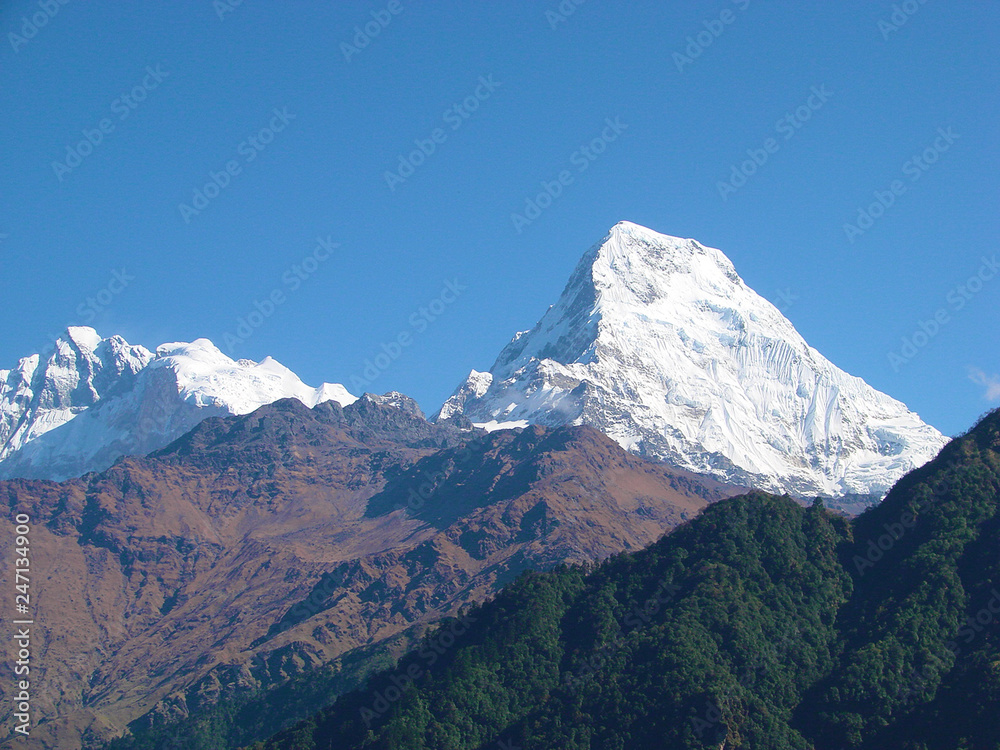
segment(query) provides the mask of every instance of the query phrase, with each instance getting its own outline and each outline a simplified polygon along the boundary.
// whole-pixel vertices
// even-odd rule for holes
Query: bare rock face
[[[591,427],[536,427],[487,433],[450,423],[430,424],[405,395],[365,396],[345,406],[329,400],[310,409],[298,399],[283,399],[244,416],[210,417],[169,446],[144,458],[124,458],[106,471],[63,482],[17,479],[0,482],[0,494],[10,514],[31,516],[32,562],[34,725],[32,743],[59,750],[94,746],[135,726],[179,718],[241,691],[266,689],[360,647],[380,643],[414,625],[455,613],[461,605],[487,598],[524,569],[598,560],[620,551],[642,548],[713,501],[735,494],[738,489],[634,456]],[[10,727],[12,700],[4,694],[0,718]],[[0,553],[11,560],[11,536],[3,535]]]

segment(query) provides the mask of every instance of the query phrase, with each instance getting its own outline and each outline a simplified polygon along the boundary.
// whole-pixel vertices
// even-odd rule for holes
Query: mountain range
[[[345,406],[356,399],[342,386],[325,383],[316,389],[308,387],[293,373],[270,357],[258,363],[247,360],[232,361],[207,339],[160,345],[154,353],[114,335],[103,339],[90,327],[69,327],[47,353],[22,358],[12,370],[0,370],[0,478],[18,477],[60,480],[107,468],[121,455],[141,455],[160,449],[209,416],[245,414],[282,398],[297,398],[308,406],[331,400]]]
[[[414,401],[401,393],[351,395],[341,384],[310,387],[274,359],[233,361],[206,339],[146,349],[83,327],[70,327],[49,350],[0,373],[0,493],[10,514],[31,517],[33,554],[44,572],[32,596],[37,712],[33,743],[49,749],[186,750],[246,747],[305,720],[273,748],[314,747],[336,737],[347,746],[423,747],[411,728],[422,725],[432,748],[542,737],[574,747],[555,715],[531,713],[551,697],[567,717],[584,709],[546,683],[564,667],[507,634],[502,616],[468,632],[548,671],[493,679],[491,694],[507,702],[476,731],[453,728],[477,721],[461,712],[413,718],[403,702],[363,729],[339,714],[380,671],[440,638],[446,619],[521,607],[538,620],[513,629],[553,643],[588,629],[610,627],[622,612],[611,600],[643,583],[611,580],[574,604],[595,567],[607,560],[640,560],[652,544],[668,545],[674,573],[686,557],[729,610],[710,614],[733,622],[770,607],[794,623],[811,622],[804,674],[758,702],[793,748],[812,730],[793,716],[834,673],[832,665],[865,636],[834,629],[830,621],[847,615],[854,580],[834,563],[868,521],[852,527],[844,515],[905,491],[948,441],[899,402],[838,369],[804,341],[784,315],[745,285],[721,251],[622,222],[582,257],[562,295],[531,330],[516,334],[487,373],[474,371],[429,421]],[[710,534],[716,506],[753,510],[755,524],[730,537]],[[754,573],[752,585],[726,572],[745,545],[768,575],[802,573],[785,583]],[[541,608],[519,587],[526,574],[561,592]],[[722,641],[692,660],[714,674],[734,646]],[[2,693],[0,719],[10,724],[12,704]],[[597,715],[611,698],[603,695],[585,711]],[[0,553],[12,557],[12,537],[0,537]],[[679,542],[656,541],[681,526]],[[653,612],[631,611],[648,627]]]
[[[947,441],[902,404],[839,369],[808,345],[776,307],[747,287],[723,252],[622,221],[583,256],[559,299],[531,330],[516,334],[487,372],[473,371],[438,411],[435,420],[464,418],[487,429],[528,425],[590,425],[613,438],[626,450],[725,482],[803,497],[821,496],[865,503],[880,499],[896,480],[933,457]],[[232,361],[207,340],[160,345],[155,353],[115,336],[103,339],[91,328],[70,328],[50,352],[23,358],[13,370],[0,370],[0,477],[63,479],[107,468],[121,455],[143,454],[163,447],[209,415],[241,415],[281,398],[297,398],[309,407],[329,399],[345,406],[357,398],[339,384],[311,388],[273,359]]]
[[[283,399],[244,416],[210,417],[160,452],[122,459],[106,471],[59,483],[20,479],[0,482],[0,493],[11,515],[25,512],[32,520],[32,552],[42,572],[33,594],[37,683],[36,709],[43,720],[31,735],[38,748],[95,747],[129,728],[135,731],[187,718],[222,702],[255,696],[345,657],[359,663],[357,652],[419,628],[494,594],[524,570],[596,561],[625,550],[641,548],[737,488],[630,455],[602,434],[586,426],[493,432],[427,422],[414,402],[399,394],[361,397],[345,407],[328,400],[311,409],[296,399]],[[0,718],[9,727],[12,701],[2,700]],[[12,556],[13,537],[2,537],[0,551]]]

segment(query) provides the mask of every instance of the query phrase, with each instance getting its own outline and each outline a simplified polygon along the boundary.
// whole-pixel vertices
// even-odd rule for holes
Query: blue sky
[[[520,2],[486,3],[181,1],[160,6],[38,1],[3,3],[0,15],[0,296],[9,321],[0,340],[0,366],[9,367],[68,324],[85,323],[145,345],[207,337],[240,358],[276,357],[310,383],[352,381],[402,331],[413,336],[368,390],[402,390],[431,413],[473,367],[486,370],[513,332],[530,327],[559,294],[579,256],[622,218],[724,249],[748,284],[780,306],[809,342],[841,367],[902,400],[945,433],[958,433],[1000,398],[999,278],[991,265],[998,243],[1000,5],[994,2],[847,2],[819,4],[722,0],[711,2]],[[530,224],[511,219],[565,169],[573,179]],[[603,153],[586,155],[580,147],[605,136]],[[257,327],[239,327],[258,308]]]

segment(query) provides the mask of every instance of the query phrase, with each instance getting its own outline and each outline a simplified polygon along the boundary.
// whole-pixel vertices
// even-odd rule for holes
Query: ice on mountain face
[[[472,370],[464,383],[440,410],[437,419],[447,419],[461,413],[465,401],[471,398],[478,399],[484,396],[492,383],[492,377],[491,373],[485,373]]]
[[[803,496],[882,495],[901,475],[934,457],[946,440],[902,404],[834,366],[807,343],[775,307],[746,286],[725,254],[691,240],[666,236],[624,221],[582,257],[562,295],[530,332],[518,334],[500,354],[489,373],[473,372],[441,409],[438,419],[463,415],[477,424],[520,422],[553,425],[586,423],[600,429],[630,451],[732,482]]]
[[[323,401],[335,400],[343,407],[356,400],[342,385],[325,383],[317,388],[308,387],[289,369],[269,356],[259,363],[248,360],[233,361],[219,350],[210,340],[202,338],[190,343],[171,343],[158,346],[156,359],[151,366],[155,368],[167,368],[175,374],[179,396],[199,407],[220,406],[229,414],[246,414],[265,404],[282,398],[293,397],[312,407]]]
[[[70,327],[46,355],[32,355],[21,360],[13,370],[0,370],[0,462],[22,448],[29,442],[74,418],[78,414],[99,402],[104,396],[129,383],[153,358],[152,353],[140,346],[130,346],[121,337],[115,336],[102,340],[92,328]]]
[[[92,328],[70,327],[49,352],[22,359],[14,370],[0,370],[0,478],[23,477],[59,480],[109,466],[121,455],[142,454],[162,448],[209,416],[244,414],[282,398],[294,397],[310,407],[331,399],[344,407],[356,400],[342,385],[326,383],[315,389],[305,385],[295,374],[270,357],[259,363],[248,360],[233,361],[207,339],[161,345],[155,354],[140,346],[131,346],[117,335],[103,340]]]
[[[488,422],[478,423],[473,423],[474,427],[490,432],[502,430],[521,428],[527,427],[529,423],[525,420],[499,422],[494,419]]]

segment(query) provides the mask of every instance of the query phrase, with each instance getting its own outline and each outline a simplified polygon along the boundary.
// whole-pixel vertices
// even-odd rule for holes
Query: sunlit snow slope
[[[663,235],[623,221],[582,258],[563,293],[532,330],[515,335],[488,373],[473,371],[441,409],[438,419],[462,415],[495,428],[506,423],[589,424],[606,433],[628,450],[730,482],[802,496],[883,495],[901,475],[933,458],[946,439],[902,404],[834,366],[807,343],[773,305],[746,286],[725,254],[691,240]]]
[[[258,363],[247,360],[233,361],[206,339],[161,345],[155,354],[140,346],[131,346],[118,335],[103,339],[91,328],[71,326],[46,354],[25,357],[13,370],[0,370],[0,478],[22,477],[60,480],[110,466],[122,454],[143,454],[163,447],[209,416],[244,414],[282,398],[295,397],[310,407],[331,399],[345,406],[356,399],[341,385],[326,383],[315,389],[305,385],[295,374],[269,357]]]

